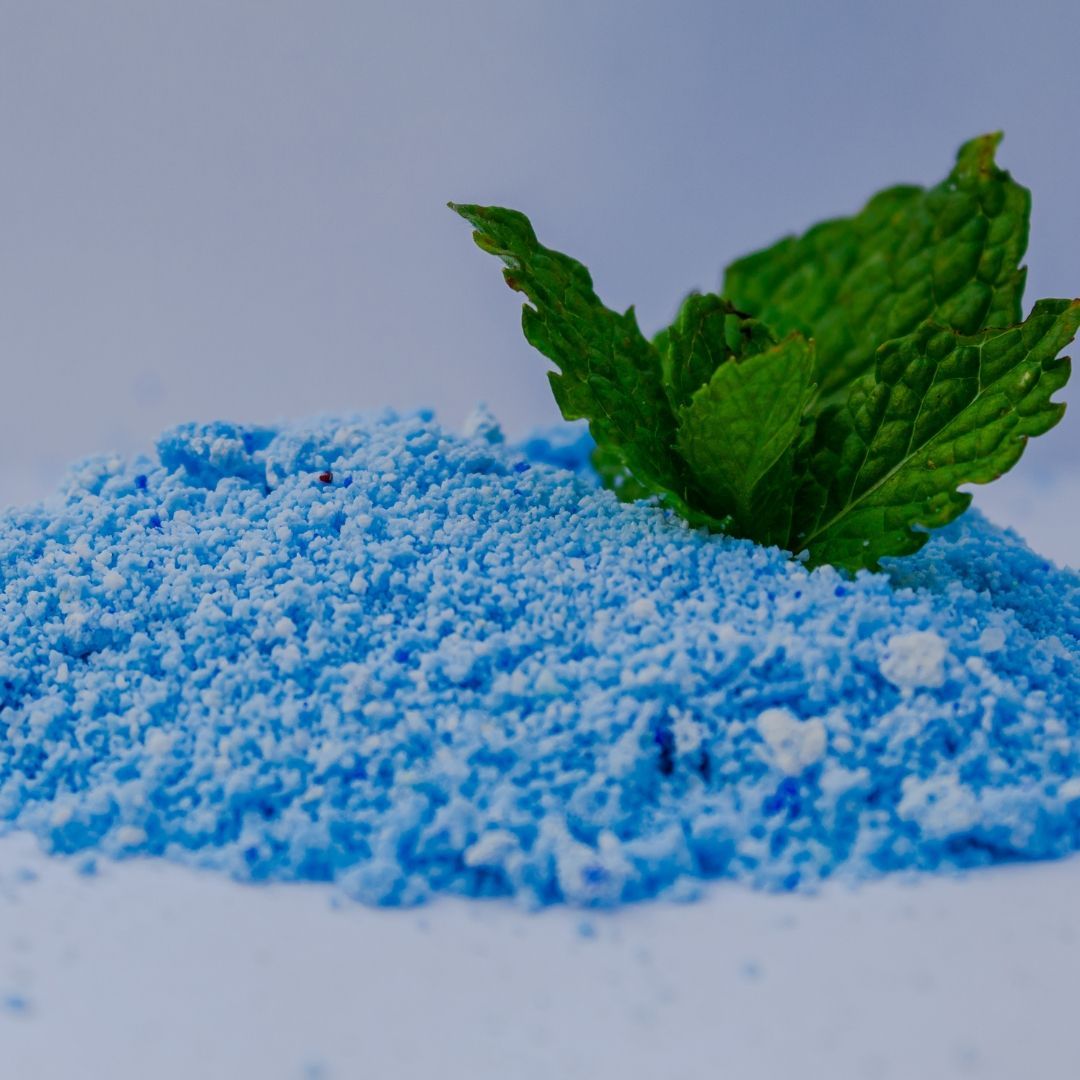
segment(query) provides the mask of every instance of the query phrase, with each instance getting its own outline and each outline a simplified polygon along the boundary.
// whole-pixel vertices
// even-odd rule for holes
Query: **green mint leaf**
[[[676,412],[689,402],[694,393],[708,382],[719,367],[728,360],[750,355],[775,344],[775,338],[763,324],[738,312],[729,302],[714,294],[691,293],[684,301],[674,323],[654,339],[661,351],[663,384],[672,408]]]
[[[794,448],[813,392],[814,355],[811,343],[795,335],[743,359],[719,364],[680,414],[676,445],[695,478],[699,490],[708,492],[716,513],[726,507],[733,517],[733,532],[769,543],[786,543],[790,528],[793,497]]]
[[[874,352],[883,342],[909,333],[927,319],[967,334],[989,326],[1008,326],[1019,322],[1025,273],[1019,265],[1027,245],[1030,193],[994,164],[994,152],[1002,136],[995,134],[973,139],[960,149],[954,169],[944,181],[929,190],[905,185],[879,192],[858,215],[823,222],[799,237],[790,237],[735,262],[725,273],[723,292],[737,307],[760,318],[778,334],[797,331],[816,340],[817,378],[824,401],[837,400],[844,386],[873,368]]]
[[[611,444],[597,443],[590,456],[591,463],[605,487],[613,491],[620,500],[628,503],[648,498],[653,493],[644,485],[637,481],[627,467],[621,454]]]
[[[685,466],[674,451],[675,419],[662,383],[660,355],[641,333],[632,307],[624,315],[607,309],[596,296],[588,270],[578,260],[541,246],[526,215],[510,209],[449,203],[450,207],[474,226],[474,240],[481,249],[502,259],[506,283],[531,301],[523,307],[522,324],[526,339],[557,366],[558,371],[549,373],[550,384],[564,419],[587,419],[600,452],[604,480],[634,496],[655,495],[693,523],[720,526],[708,513],[690,506]]]
[[[927,533],[914,530],[944,526],[967,508],[972,496],[956,491],[960,484],[990,482],[1015,465],[1028,438],[1046,432],[1060,420],[1065,406],[1049,399],[1069,379],[1069,360],[1057,356],[1080,328],[1080,300],[1041,300],[1022,324],[965,335],[930,323],[880,348],[875,373],[855,382],[846,403],[829,408],[819,419],[806,480],[800,493],[793,550],[808,549],[813,564],[828,563],[852,569],[877,567],[879,558],[913,553],[927,540]]]

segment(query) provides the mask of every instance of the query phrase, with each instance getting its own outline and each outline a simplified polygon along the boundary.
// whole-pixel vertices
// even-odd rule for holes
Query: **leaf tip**
[[[446,205],[464,219],[477,228],[482,228],[488,225],[493,219],[493,212],[496,208],[474,204],[466,204],[450,201]]]
[[[1003,131],[995,131],[974,138],[964,143],[958,151],[954,175],[960,177],[988,176],[995,167],[995,153],[1004,136]]]

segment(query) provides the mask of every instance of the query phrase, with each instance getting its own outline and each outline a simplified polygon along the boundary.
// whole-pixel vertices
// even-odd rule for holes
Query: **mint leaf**
[[[597,443],[589,457],[592,465],[605,487],[613,491],[622,502],[632,502],[648,498],[652,493],[648,487],[637,481],[626,465],[621,454],[615,447],[607,443]]]
[[[824,399],[836,398],[845,385],[873,368],[875,349],[888,340],[911,332],[926,319],[967,334],[989,326],[1008,326],[1020,321],[1025,272],[1018,267],[1027,245],[1030,194],[993,163],[1000,133],[973,139],[960,149],[954,169],[943,182],[927,190],[906,185],[878,193],[857,216],[822,222],[800,237],[790,237],[735,262],[725,273],[723,293],[738,307],[760,318],[779,334],[797,331],[816,340],[817,378]]]
[[[596,296],[588,270],[574,258],[541,246],[526,215],[506,208],[448,204],[475,227],[473,238],[479,247],[505,262],[504,278],[511,288],[524,294],[532,304],[523,306],[522,324],[526,339],[560,369],[548,378],[564,419],[588,419],[605,482],[633,498],[656,496],[695,525],[723,526],[705,510],[699,497],[689,493],[685,465],[674,451],[675,419],[662,383],[660,355],[641,333],[632,307],[623,315],[607,309]]]
[[[1015,465],[1028,437],[1044,433],[1060,420],[1065,406],[1049,400],[1069,379],[1069,360],[1057,356],[1080,328],[1080,300],[1041,300],[1023,324],[965,335],[930,323],[882,347],[877,356],[876,372],[856,382],[845,405],[830,408],[820,419],[798,507],[799,522],[793,549],[808,548],[813,565],[827,562],[850,568],[876,568],[880,557],[913,553],[925,543],[927,534],[914,529],[944,526],[967,508],[972,496],[956,491],[960,484],[990,482]]]
[[[787,543],[793,500],[793,450],[812,392],[814,361],[812,344],[797,336],[793,336],[745,359],[721,364],[680,413],[676,446],[690,468],[700,490],[708,491],[716,506],[728,505],[733,518],[733,532],[769,543]]]
[[[764,324],[737,311],[729,302],[714,294],[691,293],[684,301],[674,323],[656,339],[661,352],[663,384],[672,408],[675,412],[689,402],[693,394],[709,380],[717,369],[727,360],[752,354],[775,344],[775,339]]]

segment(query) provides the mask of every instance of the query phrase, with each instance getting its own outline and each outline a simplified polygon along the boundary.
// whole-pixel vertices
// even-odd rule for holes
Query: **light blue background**
[[[877,188],[899,181],[934,182],[946,173],[958,143],[985,130],[1006,129],[1000,160],[1035,191],[1028,298],[1080,294],[1080,68],[1080,5],[1073,3],[517,3],[145,2],[4,2],[0,6],[0,501],[31,499],[52,488],[63,462],[90,452],[144,448],[164,425],[190,418],[261,420],[326,411],[431,404],[453,426],[483,397],[514,434],[557,417],[544,377],[546,364],[520,337],[517,300],[444,204],[447,199],[508,204],[528,211],[544,241],[582,258],[611,306],[636,304],[645,330],[657,329],[689,286],[714,287],[726,260],[823,217],[853,211]],[[1037,442],[986,505],[1020,524],[1032,491],[1077,505],[1080,417]]]

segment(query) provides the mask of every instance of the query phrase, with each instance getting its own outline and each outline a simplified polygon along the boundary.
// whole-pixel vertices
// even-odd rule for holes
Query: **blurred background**
[[[999,161],[1034,191],[1028,298],[1080,294],[1080,131],[1075,120],[1080,99],[1080,6],[1072,2],[707,2],[335,2],[99,0],[95,4],[2,0],[0,4],[0,504],[36,500],[54,487],[66,462],[94,452],[147,450],[162,427],[187,419],[267,421],[316,413],[430,405],[453,428],[483,399],[513,436],[558,419],[544,376],[547,365],[520,337],[517,300],[445,204],[448,199],[506,204],[528,211],[543,241],[585,261],[609,306],[636,304],[645,331],[658,329],[690,287],[715,288],[728,260],[826,216],[854,212],[873,191],[898,181],[933,183],[945,175],[962,140],[992,129],[1007,131]],[[977,504],[1062,563],[1080,560],[1080,407],[1032,447],[1011,475],[977,494]]]

